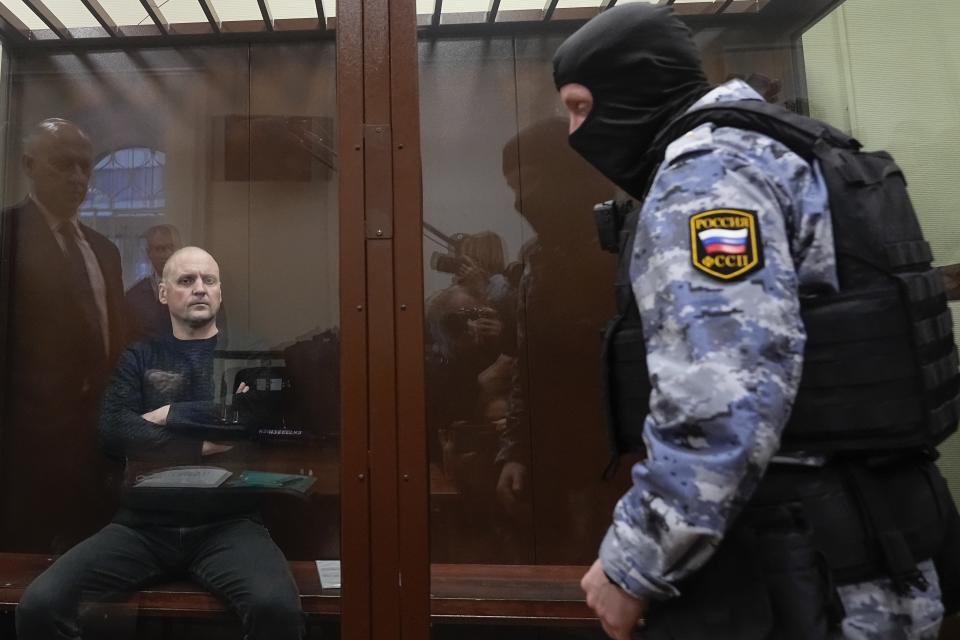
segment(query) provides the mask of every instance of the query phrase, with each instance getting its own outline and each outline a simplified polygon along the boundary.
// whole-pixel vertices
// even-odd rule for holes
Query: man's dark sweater
[[[189,427],[214,424],[218,408],[214,400],[214,354],[218,339],[182,340],[169,336],[136,343],[128,348],[120,357],[103,400],[99,425],[101,440],[108,454],[125,457],[131,470],[142,471],[180,465],[217,465],[217,456],[210,460],[201,458],[203,436],[191,437]],[[258,499],[246,491],[221,488],[151,489],[128,487],[124,497],[124,507],[113,520],[126,525],[148,524],[188,526],[256,512]],[[142,415],[169,404],[167,425],[159,425],[144,419]]]

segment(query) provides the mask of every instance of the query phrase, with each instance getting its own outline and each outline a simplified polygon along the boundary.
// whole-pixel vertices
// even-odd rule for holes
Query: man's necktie
[[[85,320],[92,330],[91,338],[95,340],[97,349],[96,353],[101,354],[105,352],[98,309],[94,298],[94,294],[86,264],[79,245],[80,240],[77,228],[71,221],[60,222],[56,229],[65,240],[64,245],[70,273],[68,279],[78,301]]]

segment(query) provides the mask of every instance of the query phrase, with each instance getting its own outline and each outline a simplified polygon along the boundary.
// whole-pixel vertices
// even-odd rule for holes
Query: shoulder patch
[[[761,269],[764,263],[757,212],[735,209],[713,209],[692,215],[689,221],[691,241],[691,262],[696,269],[712,278],[722,281],[734,281]]]

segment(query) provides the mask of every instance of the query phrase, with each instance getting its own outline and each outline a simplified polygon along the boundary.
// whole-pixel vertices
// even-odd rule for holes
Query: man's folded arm
[[[101,443],[107,453],[123,457],[144,458],[159,456],[166,457],[178,453],[198,455],[202,442],[180,436],[165,426],[145,419],[144,415],[155,409],[144,406],[143,380],[136,352],[128,349],[121,354],[104,396],[98,426]]]

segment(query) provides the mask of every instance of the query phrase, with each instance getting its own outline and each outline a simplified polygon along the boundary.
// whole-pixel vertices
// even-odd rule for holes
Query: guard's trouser
[[[939,523],[939,551],[917,556],[910,564],[916,572],[896,582],[885,576],[888,570],[869,515],[857,513],[863,505],[851,498],[852,521],[833,515],[850,493],[844,473],[833,469],[771,470],[748,509],[736,520],[717,552],[703,568],[678,585],[681,597],[652,607],[641,638],[654,640],[812,640],[908,638],[917,639],[935,638],[944,604],[955,603],[960,557],[960,537],[956,533],[960,520],[939,473],[931,461],[914,459],[894,469],[884,468],[868,473],[896,485],[896,490],[881,485],[893,514],[906,513],[927,501],[935,511],[929,516]],[[858,567],[848,561],[856,547],[869,550],[867,564]],[[929,540],[918,542],[910,531],[906,533],[912,547],[929,546]],[[830,522],[839,522],[842,528],[825,531]],[[834,496],[837,500],[818,499],[818,495]],[[862,528],[849,523],[864,520]],[[832,516],[825,520],[823,509]]]

